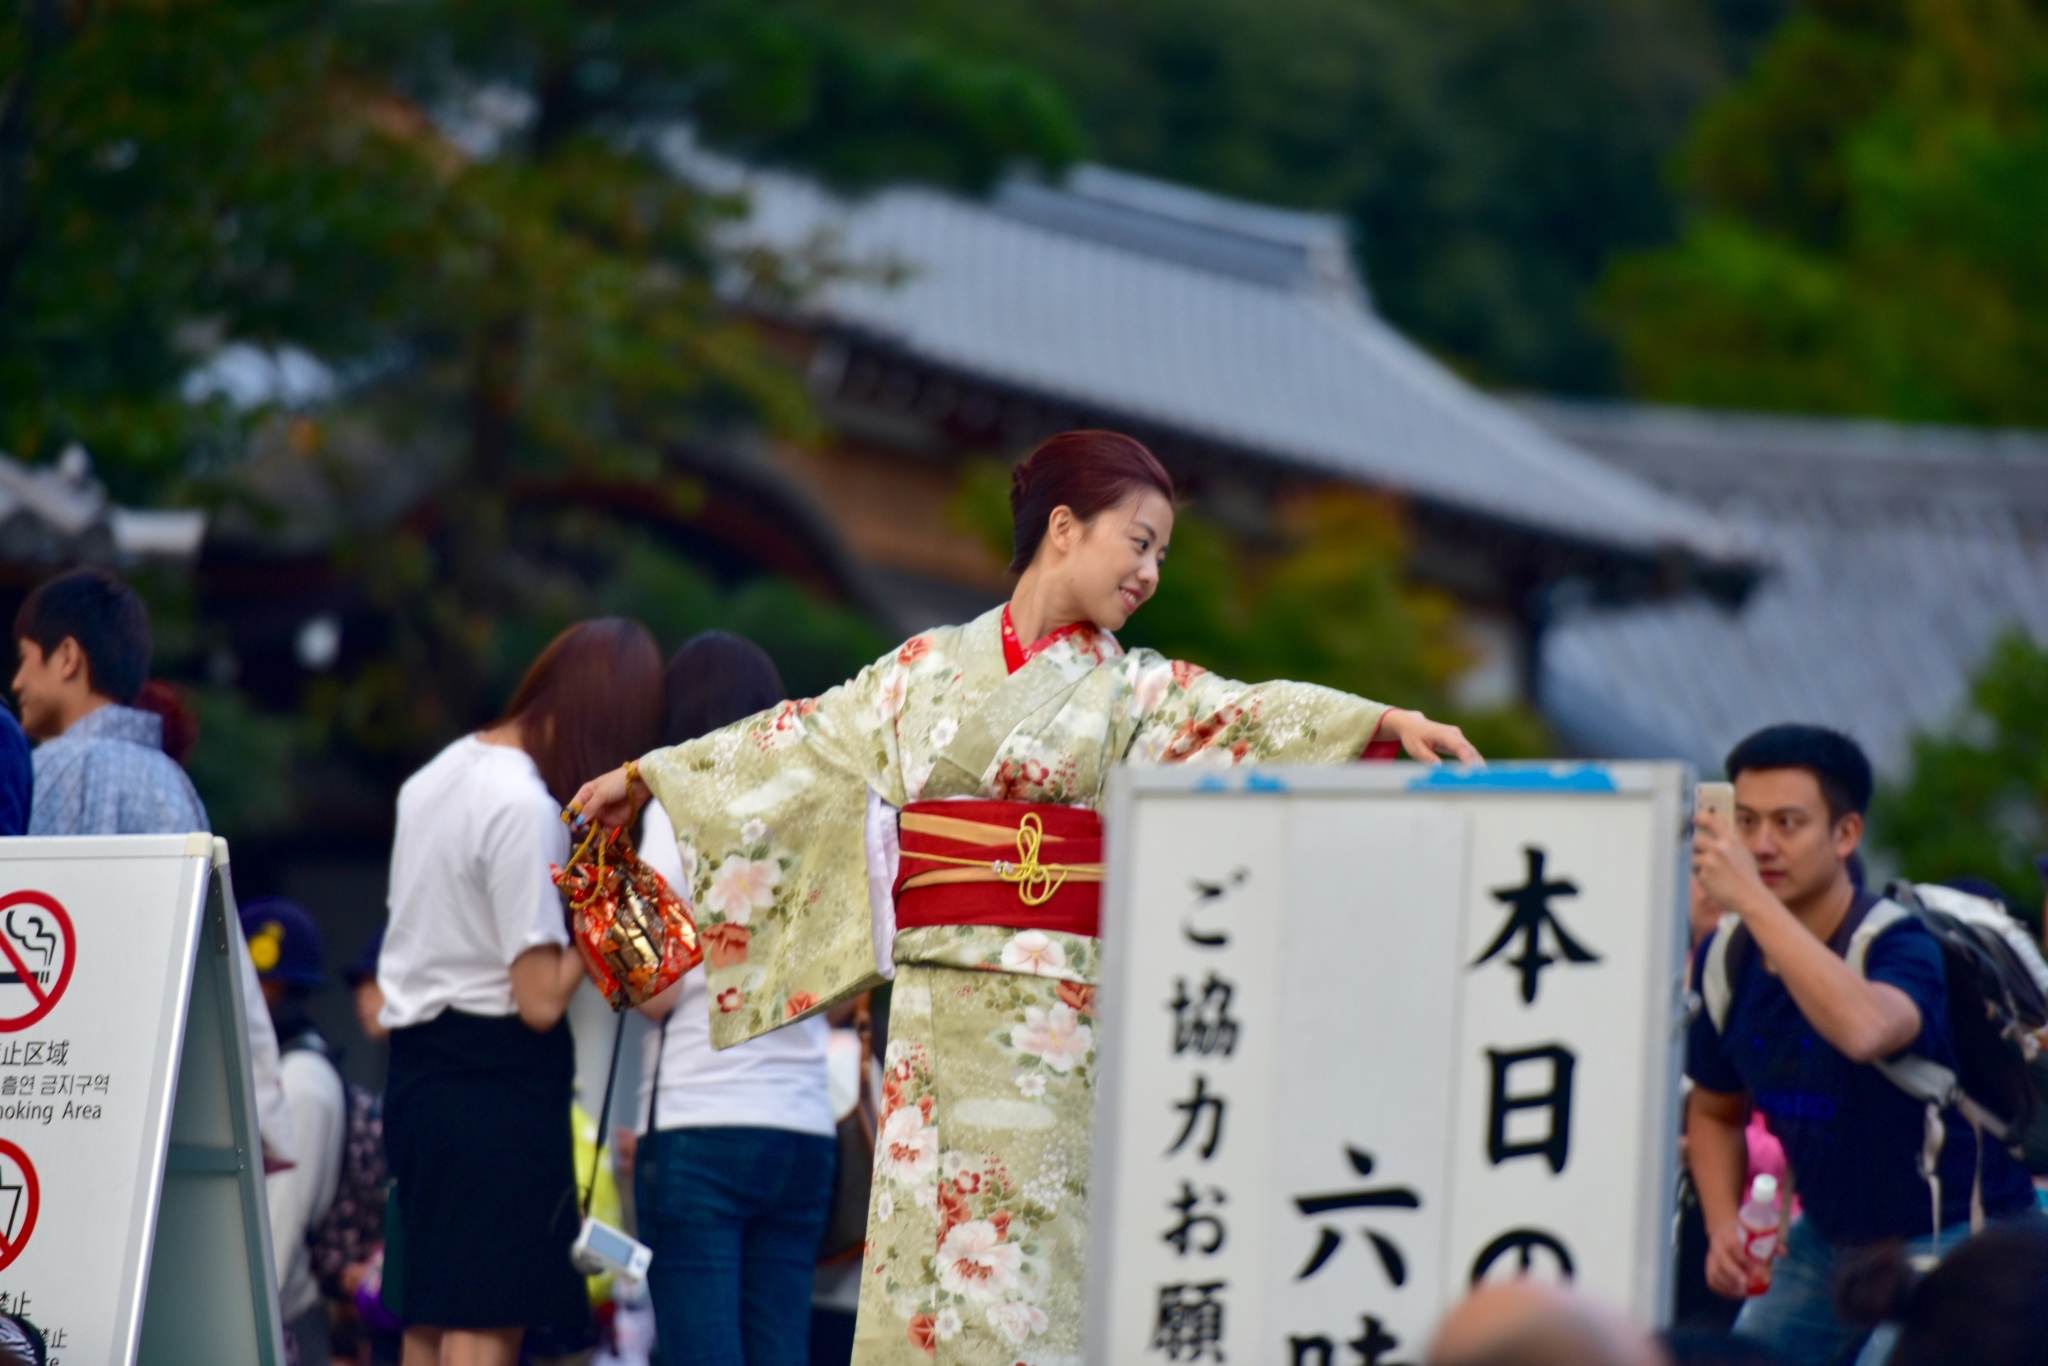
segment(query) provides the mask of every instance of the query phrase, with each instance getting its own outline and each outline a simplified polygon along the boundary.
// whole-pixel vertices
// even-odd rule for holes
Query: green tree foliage
[[[970,54],[1021,61],[1042,72],[1073,100],[1096,160],[1262,201],[1346,213],[1360,228],[1360,250],[1378,306],[1399,326],[1482,379],[1586,393],[1614,389],[1618,376],[1609,339],[1585,300],[1612,253],[1663,243],[1676,231],[1662,169],[1700,103],[1723,86],[1783,8],[1783,0],[829,0],[833,10],[877,33],[910,33]]]
[[[1881,791],[1873,812],[1875,832],[1881,843],[1899,857],[1904,874],[1920,881],[1968,875],[1989,878],[2003,888],[2014,904],[2033,917],[2042,905],[2044,887],[2031,859],[2048,850],[2048,652],[2015,632],[1995,645],[1971,689],[1971,714],[1953,734],[1919,736],[1913,741],[1911,774],[1903,784]]]
[[[780,644],[794,683],[843,674],[879,649],[866,626],[783,585],[717,585],[639,527],[688,519],[694,489],[672,466],[677,451],[745,431],[802,432],[812,420],[799,382],[728,309],[709,237],[734,206],[684,187],[651,156],[639,131],[658,118],[695,111],[725,139],[815,160],[849,179],[914,172],[976,185],[1013,157],[1058,158],[1072,140],[1056,100],[1016,71],[861,38],[821,20],[759,16],[744,5],[470,0],[339,6],[308,0],[27,0],[0,23],[0,448],[37,461],[81,440],[118,496],[137,501],[206,502],[260,526],[326,525],[336,574],[367,589],[382,622],[373,656],[308,690],[299,722],[265,715],[223,681],[198,694],[204,736],[194,761],[229,824],[276,813],[285,770],[323,751],[354,755],[391,776],[495,710],[540,639],[571,619],[668,590],[692,597],[665,624],[750,626]],[[225,341],[302,347],[330,361],[352,387],[336,404],[290,421],[181,398],[180,379]],[[167,620],[165,665],[194,672],[222,657],[217,623]],[[266,483],[251,476],[258,454],[290,476]],[[380,485],[411,480],[418,492],[394,506]],[[768,284],[778,263],[750,262]]]
[[[1057,167],[1076,155],[1081,137],[1067,104],[1040,76],[999,53],[975,62],[902,29],[863,26],[808,0],[609,0],[577,5],[551,0],[433,0],[358,19],[351,28],[412,90],[441,92],[488,80],[533,93],[540,105],[529,139],[537,148],[596,125],[687,116],[707,138],[757,160],[793,163],[854,189],[907,176],[970,190],[986,187],[1005,167],[1022,161]]]
[[[1747,79],[1704,113],[1683,158],[1683,182],[1699,209],[1679,244],[1617,264],[1604,293],[1636,387],[1647,396],[1686,403],[1874,415],[1910,420],[2041,425],[2048,416],[2048,235],[2048,8],[2034,0],[1811,0],[1771,41]]]
[[[79,439],[96,452],[116,491],[142,497],[177,485],[193,450],[207,443],[202,419],[178,398],[177,380],[213,336],[290,334],[307,345],[368,345],[393,298],[391,262],[410,224],[390,211],[422,173],[395,140],[374,135],[361,117],[334,118],[332,60],[308,32],[315,10],[290,0],[79,7],[30,0],[0,30],[0,446],[32,459]],[[364,200],[357,189],[392,182],[392,191]]]
[[[1534,714],[1519,706],[1483,713],[1461,713],[1451,700],[1452,681],[1475,662],[1453,601],[1441,594],[1415,585],[1405,575],[1409,539],[1397,508],[1381,499],[1330,492],[1303,508],[1278,549],[1261,555],[1199,516],[1185,515],[1177,523],[1171,556],[1159,590],[1121,636],[1131,646],[1147,646],[1241,679],[1292,678],[1421,709],[1463,725],[1481,750],[1494,758],[1533,757],[1549,751],[1548,735]]]
[[[1370,697],[1418,699],[1413,705],[1439,705],[1448,680],[1470,662],[1458,638],[1456,607],[1445,597],[1409,586],[1402,571],[1407,541],[1393,508],[1364,496],[1332,494],[1316,501],[1293,528],[1289,543],[1261,563],[1216,525],[1193,515],[1181,517],[1159,591],[1127,628],[1128,644],[1148,646],[1239,678],[1289,677],[1339,687]]]

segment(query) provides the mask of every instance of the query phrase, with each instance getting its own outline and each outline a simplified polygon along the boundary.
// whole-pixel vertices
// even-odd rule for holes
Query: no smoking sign
[[[4,1269],[20,1255],[35,1227],[39,1212],[40,1194],[38,1177],[26,1153],[17,1144],[0,1139],[0,1269]]]
[[[59,1001],[70,981],[76,957],[76,938],[71,919],[60,903],[42,892],[16,891],[0,897],[0,1033],[20,1031],[41,1021]]]

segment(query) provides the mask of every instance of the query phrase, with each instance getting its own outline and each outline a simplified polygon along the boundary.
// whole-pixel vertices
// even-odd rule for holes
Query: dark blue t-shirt
[[[1917,1166],[1924,1139],[1924,1108],[1871,1066],[1850,1062],[1808,1023],[1780,978],[1766,970],[1753,940],[1739,957],[1725,1030],[1717,1034],[1704,1009],[1690,1027],[1687,1072],[1698,1086],[1720,1093],[1747,1093],[1785,1148],[1800,1200],[1814,1227],[1832,1244],[1858,1244],[1893,1237],[1924,1237],[1932,1231],[1930,1194]],[[1952,1068],[1957,1065],[1947,1027],[1945,978],[1939,945],[1924,925],[1909,919],[1884,931],[1868,947],[1865,976],[1907,993],[1922,1014],[1922,1032],[1910,1050]],[[1944,1226],[1968,1219],[1977,1140],[1969,1125],[1952,1108],[1945,1116],[1947,1136],[1940,1159]],[[2016,1213],[2034,1203],[2031,1182],[2023,1168],[1996,1142],[1986,1138],[1983,1198],[1988,1215]],[[1858,922],[1877,898],[1860,892],[1845,925]],[[1703,945],[1692,973],[1695,992],[1703,977],[1707,945]],[[1838,935],[1835,951],[1844,952],[1846,936]]]
[[[30,745],[17,720],[4,706],[0,706],[0,836],[20,836],[27,832],[33,788],[33,771]]]

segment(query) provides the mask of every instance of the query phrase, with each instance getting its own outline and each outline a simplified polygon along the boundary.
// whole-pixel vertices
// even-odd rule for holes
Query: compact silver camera
[[[571,1263],[585,1275],[617,1274],[630,1281],[643,1281],[652,1259],[651,1249],[624,1233],[594,1218],[586,1217],[579,1234],[570,1251]]]

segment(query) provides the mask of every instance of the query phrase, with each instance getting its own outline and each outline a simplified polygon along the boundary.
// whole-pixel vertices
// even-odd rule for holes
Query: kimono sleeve
[[[684,883],[703,940],[713,1043],[727,1048],[826,1007],[881,982],[868,890],[864,830],[869,786],[899,806],[903,800],[895,725],[903,694],[903,668],[890,656],[815,700],[793,701],[680,746],[654,751],[639,761],[642,775],[674,824]]]
[[[1128,762],[1161,764],[1318,763],[1343,762],[1359,758],[1388,708],[1384,705],[1317,685],[1283,681],[1249,685],[1220,677],[1187,662],[1165,659],[1147,650],[1131,654],[1133,735]]]

